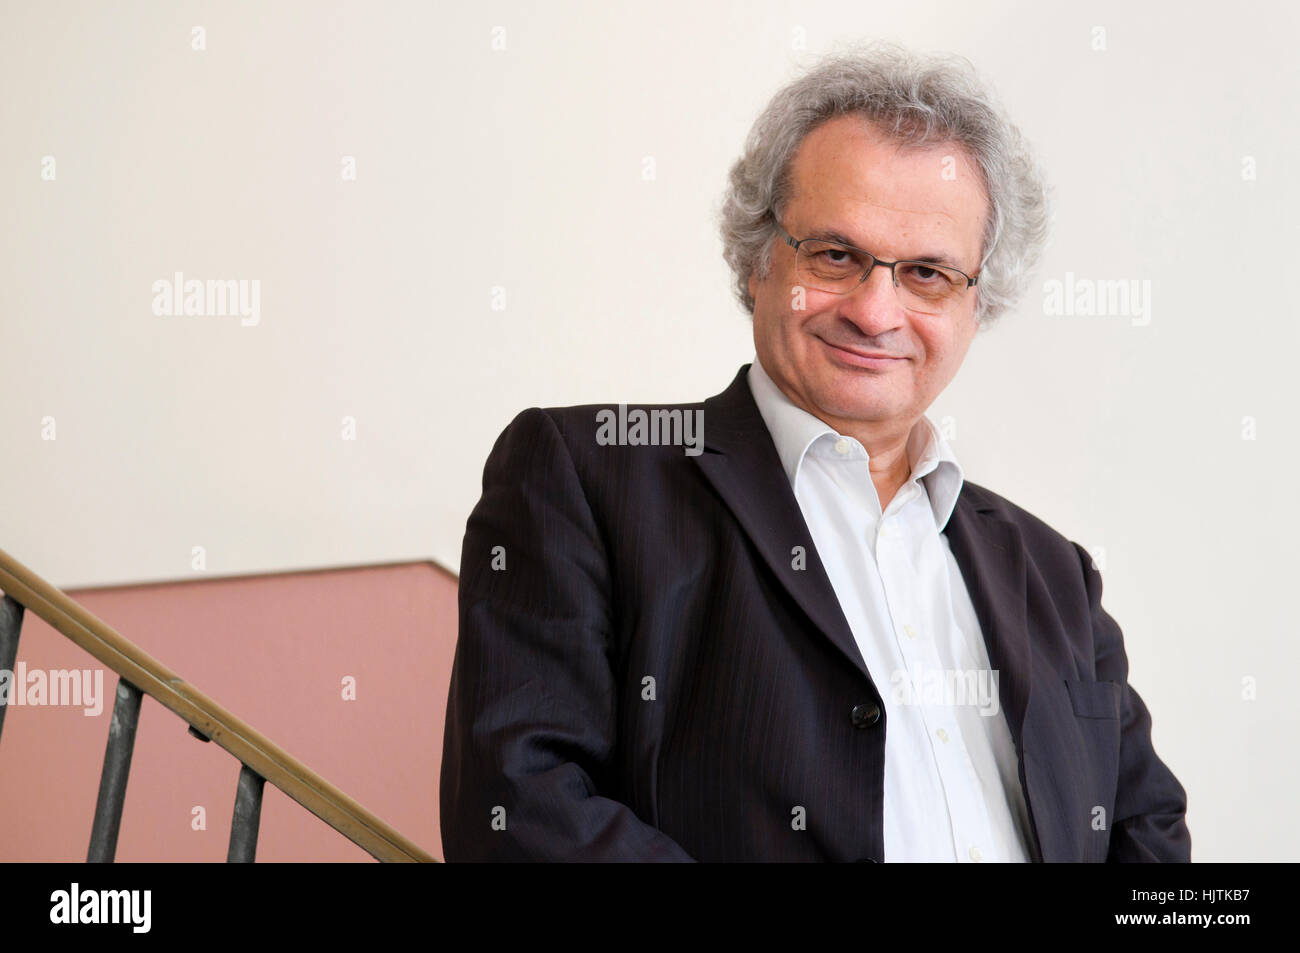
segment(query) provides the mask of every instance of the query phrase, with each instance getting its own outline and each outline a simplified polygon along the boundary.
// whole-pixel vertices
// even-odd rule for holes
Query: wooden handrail
[[[430,862],[437,860],[296,759],[146,653],[59,590],[0,549],[0,589],[137,688],[171,710],[203,736],[215,742],[256,773],[380,861]]]

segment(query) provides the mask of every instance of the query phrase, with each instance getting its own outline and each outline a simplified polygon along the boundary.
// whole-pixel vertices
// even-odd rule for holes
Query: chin
[[[864,394],[861,388],[835,388],[818,395],[818,407],[825,413],[846,420],[874,420],[889,416],[889,401],[880,393]]]

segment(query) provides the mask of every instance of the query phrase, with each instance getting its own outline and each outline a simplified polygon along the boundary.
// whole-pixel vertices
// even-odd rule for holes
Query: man
[[[460,587],[460,631],[449,699],[441,784],[442,837],[447,860],[1189,861],[1185,791],[1152,749],[1149,712],[1130,685],[1120,627],[1100,606],[1101,580],[1085,549],[1001,497],[970,482],[925,411],[957,372],[975,333],[1014,301],[1042,244],[1047,219],[1044,189],[1021,138],[960,65],[880,47],[830,60],[777,95],[751,132],[723,211],[723,240],[742,304],[752,311],[756,357],[721,394],[658,419],[703,420],[703,452],[631,436],[635,409],[619,408],[618,440],[608,440],[613,410],[596,406],[524,410],[501,435],[485,467],[483,495],[467,524]]]

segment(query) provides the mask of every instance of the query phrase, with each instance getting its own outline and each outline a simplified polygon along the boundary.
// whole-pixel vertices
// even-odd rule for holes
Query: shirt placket
[[[931,757],[943,787],[943,799],[948,810],[955,859],[959,862],[979,862],[987,859],[992,842],[978,782],[954,708],[945,702],[946,672],[930,627],[934,624],[918,597],[914,580],[908,581],[912,566],[920,564],[923,527],[916,525],[917,519],[933,517],[918,510],[926,504],[917,494],[879,521],[874,548],[876,561],[888,599],[888,609],[898,647],[912,682],[912,700],[925,727]],[[927,672],[940,680],[933,688],[926,680]],[[941,692],[937,705],[931,701],[930,692]],[[899,492],[915,492],[913,486]]]

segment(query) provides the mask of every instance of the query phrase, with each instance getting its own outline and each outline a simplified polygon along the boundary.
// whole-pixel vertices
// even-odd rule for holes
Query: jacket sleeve
[[[605,547],[564,440],[547,412],[536,408],[521,412],[499,437],[484,469],[482,497],[469,518],[463,544],[459,590],[459,629],[447,709],[440,783],[440,823],[444,856],[449,861],[692,861],[682,847],[602,790],[615,753],[619,695],[607,650],[611,627],[610,574]]]
[[[1155,752],[1151,738],[1151,716],[1139,695],[1128,683],[1128,661],[1119,624],[1101,607],[1102,579],[1087,551],[1075,542],[1082,563],[1092,622],[1096,679],[1114,681],[1120,688],[1120,711],[1121,733],[1118,779],[1107,862],[1190,862],[1191,840],[1185,820],[1187,801],[1184,788]]]

